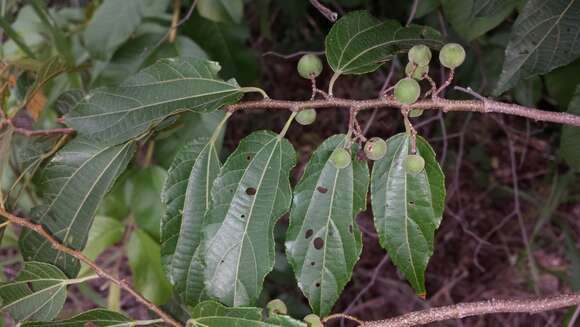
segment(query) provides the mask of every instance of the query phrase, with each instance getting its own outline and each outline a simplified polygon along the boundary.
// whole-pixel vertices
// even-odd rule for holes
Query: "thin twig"
[[[322,51],[300,51],[288,54],[283,54],[273,51],[268,51],[262,54],[263,57],[269,56],[273,56],[278,57],[284,59],[290,59],[304,55],[309,54],[322,55],[326,52]]]
[[[454,319],[460,319],[465,317],[497,313],[538,313],[572,306],[580,304],[580,292],[569,294],[530,299],[512,299],[498,300],[494,299],[480,302],[464,303],[413,312],[396,317],[383,320],[365,322],[361,327],[407,327]]]
[[[118,286],[130,294],[139,302],[155,313],[166,323],[174,327],[182,327],[182,325],[154,304],[137,292],[124,280],[118,279],[103,269],[81,252],[68,247],[63,244],[44,229],[42,225],[36,224],[24,218],[12,214],[4,210],[0,210],[0,216],[4,217],[13,223],[31,230],[37,233],[47,240],[55,250],[73,256],[87,265],[94,270],[97,275],[110,281]]]
[[[486,100],[484,105],[483,101],[473,100],[450,100],[442,98],[428,99],[419,101],[409,106],[409,109],[438,110],[445,112],[460,112],[499,113],[529,118],[538,121],[550,122],[571,125],[580,127],[580,116],[571,114],[564,112],[557,112],[547,111],[515,104],[505,103],[492,100]],[[404,105],[393,99],[385,98],[362,100],[356,100],[333,97],[326,99],[322,99],[310,101],[273,100],[275,99],[249,101],[228,105],[223,109],[230,111],[249,109],[296,109],[313,108],[317,109],[342,107],[347,108],[356,107],[360,110],[379,108],[388,108],[400,110]]]
[[[171,25],[170,32],[168,39],[169,42],[172,43],[175,41],[177,34],[177,25],[179,21],[180,12],[181,6],[181,0],[174,0],[174,13],[173,13]]]
[[[310,0],[310,2],[322,15],[326,17],[329,21],[334,22],[338,19],[338,14],[329,9],[318,1],[319,0]]]

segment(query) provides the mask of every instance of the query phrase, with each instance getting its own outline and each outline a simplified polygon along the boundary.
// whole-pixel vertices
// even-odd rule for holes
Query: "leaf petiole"
[[[279,133],[278,138],[280,138],[280,139],[284,137],[291,124],[298,112],[297,111],[293,111],[292,113],[285,124],[281,132]]]

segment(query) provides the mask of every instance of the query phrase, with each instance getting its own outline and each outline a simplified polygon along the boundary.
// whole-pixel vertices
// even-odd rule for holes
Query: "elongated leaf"
[[[570,63],[580,55],[580,14],[580,1],[574,0],[556,0],[552,1],[536,0],[530,0],[526,4],[514,24],[506,51],[505,59],[501,76],[494,93],[498,95],[515,86],[518,81],[539,74],[544,74],[558,67]]]
[[[224,105],[238,101],[242,95],[237,84],[233,79],[227,82],[218,79],[216,75],[220,68],[218,63],[195,59],[183,59],[172,58],[160,60],[155,64],[141,71],[118,87],[96,89],[87,95],[65,118],[66,123],[76,129],[79,134],[110,145],[121,143],[138,136],[149,130],[169,116],[185,110],[191,110],[197,112],[206,112],[213,111]]]
[[[132,234],[127,247],[127,254],[133,278],[133,284],[136,290],[153,303],[158,304],[163,304],[167,302],[171,294],[171,286],[165,277],[161,263],[159,244],[146,233],[138,228]]]
[[[198,249],[202,238],[202,223],[205,212],[208,207],[211,187],[219,172],[221,164],[214,143],[208,138],[197,138],[185,146],[175,159],[168,173],[168,178],[163,190],[162,197],[167,209],[162,220],[162,237],[161,252],[163,263],[169,278],[178,293],[186,303],[195,305],[203,292],[203,270],[193,268],[198,264],[194,259],[194,255]]]
[[[204,242],[205,284],[209,295],[228,305],[238,306],[251,304],[256,301],[261,291],[264,278],[273,268],[275,256],[273,230],[275,221],[290,208],[291,194],[289,182],[289,171],[295,164],[296,156],[293,147],[287,140],[267,131],[258,131],[243,139],[234,153],[229,157],[212,187],[210,207],[205,218]]]
[[[36,208],[34,217],[37,222],[43,224],[45,228],[64,244],[75,249],[82,250],[86,243],[93,218],[100,202],[113,184],[115,180],[125,168],[134,153],[134,146],[133,142],[111,147],[100,146],[81,138],[76,138],[59,151],[44,170],[39,184],[46,204]],[[80,267],[77,260],[53,249],[45,238],[27,229],[20,237],[20,246],[24,259],[52,263],[58,267],[71,277],[76,275]]]
[[[561,154],[565,161],[575,170],[580,171],[580,144],[579,140],[580,136],[580,128],[567,125],[562,126],[562,132],[560,140],[560,148]],[[576,91],[569,105],[568,113],[580,115],[580,85],[576,87]]]
[[[437,49],[442,45],[439,32],[427,26],[418,26],[402,27],[399,22],[392,20],[380,21],[365,11],[355,11],[344,16],[335,23],[326,38],[325,43],[327,60],[336,74],[362,74],[374,71],[385,62],[391,60],[393,56],[410,48],[416,44],[423,44]]]
[[[403,164],[405,158],[410,152],[410,137],[406,134],[401,133],[390,138],[387,142],[387,154],[383,159],[375,161],[372,172],[371,185],[371,199],[375,222],[381,245],[387,250],[393,263],[402,271],[417,293],[421,296],[425,296],[424,275],[428,261],[433,252],[434,232],[439,226],[444,208],[445,192],[444,176],[436,160],[434,152],[426,140],[417,135],[417,152],[425,161],[425,169],[417,174],[407,174]]]
[[[197,305],[192,311],[192,318],[188,322],[188,326],[211,327],[233,326],[242,327],[272,327],[276,326],[291,327],[305,327],[305,323],[284,315],[271,314],[267,316],[263,314],[263,310],[259,308],[243,307],[245,308],[233,308],[227,307],[219,303],[212,301],[206,301]]]
[[[352,164],[344,169],[337,169],[329,160],[331,154],[338,147],[344,146],[345,135],[337,135],[327,139],[312,156],[299,183],[295,188],[290,217],[290,224],[287,234],[286,245],[288,258],[293,267],[299,286],[308,299],[314,312],[322,316],[329,313],[344,287],[351,277],[353,267],[358,260],[362,247],[360,231],[354,219],[357,213],[365,209],[369,177],[367,163],[356,159],[356,148],[352,152]]]
[[[77,315],[69,319],[51,322],[33,322],[22,324],[22,327],[60,327],[64,326],[69,327],[84,327],[88,326],[111,327],[130,327],[135,326],[134,321],[122,314],[117,312],[101,309],[93,309]]]
[[[443,0],[442,5],[445,16],[459,35],[469,41],[473,40],[499,25],[506,17],[512,13],[519,1],[515,0],[493,0],[489,1],[467,0]]]
[[[85,43],[89,51],[94,58],[102,60],[106,60],[111,56],[115,49],[124,43],[130,37],[141,22],[144,14],[144,0],[125,0],[121,1],[115,0],[105,0],[99,7],[93,16],[84,34]]]
[[[66,299],[66,294],[67,276],[55,266],[40,262],[25,262],[24,267],[15,280],[4,284],[0,285],[0,311],[10,313],[14,319],[18,321],[33,320],[45,321],[54,319],[62,308]]]

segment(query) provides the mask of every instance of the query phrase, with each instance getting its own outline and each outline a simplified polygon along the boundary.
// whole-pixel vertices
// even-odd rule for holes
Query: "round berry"
[[[406,66],[405,68],[405,72],[407,76],[413,78],[417,80],[419,80],[423,79],[423,76],[428,73],[429,69],[429,65],[423,66],[419,66],[412,64],[414,63],[409,62]]]
[[[395,85],[394,92],[395,99],[400,102],[404,104],[411,104],[415,102],[418,98],[420,93],[420,87],[417,81],[411,78],[403,78]]]
[[[387,143],[381,138],[377,137],[373,137],[366,142],[364,147],[364,151],[368,159],[375,161],[380,159],[384,157],[387,151]]]
[[[350,165],[351,161],[351,156],[349,152],[344,148],[338,148],[333,151],[333,152],[330,157],[330,160],[334,167],[338,169],[342,169],[347,167]]]
[[[407,155],[404,160],[404,165],[406,172],[412,174],[417,174],[424,170],[425,164],[425,160],[419,155]]]
[[[303,321],[306,322],[306,323],[308,327],[323,327],[323,325],[319,316],[315,314],[309,314],[303,318]]]
[[[313,123],[315,121],[317,114],[315,109],[309,108],[310,109],[305,109],[300,111],[296,116],[296,120],[299,124],[304,125],[309,125]]]
[[[461,65],[464,62],[466,54],[464,48],[460,44],[454,43],[448,43],[442,47],[439,53],[439,60],[441,64],[445,67],[450,69],[454,69]]]
[[[412,109],[409,113],[409,117],[414,118],[419,117],[423,114],[424,110],[422,109]]]
[[[300,76],[306,79],[310,79],[319,76],[323,69],[322,63],[318,56],[311,54],[307,54],[302,56],[299,61],[297,67],[298,72]]]
[[[421,45],[416,45],[411,48],[408,53],[408,58],[410,62],[414,63],[419,66],[427,66],[429,63],[432,57],[431,51],[430,50],[427,46],[420,44]]]
[[[283,301],[279,299],[274,299],[270,301],[269,301],[266,306],[270,314],[277,314],[286,315],[287,313],[287,307]]]

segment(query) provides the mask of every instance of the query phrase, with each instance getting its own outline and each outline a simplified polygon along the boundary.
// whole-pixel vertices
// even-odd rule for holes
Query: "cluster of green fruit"
[[[431,50],[426,45],[415,45],[409,50],[408,55],[409,61],[405,68],[406,77],[397,82],[394,88],[394,98],[401,103],[409,105],[417,101],[420,94],[420,86],[417,81],[423,79],[429,70],[429,66],[432,56]],[[465,59],[465,51],[463,47],[456,43],[450,43],[443,46],[439,52],[439,60],[442,66],[453,70],[461,65]],[[422,113],[422,109],[415,109],[408,114],[412,117],[419,117]]]

